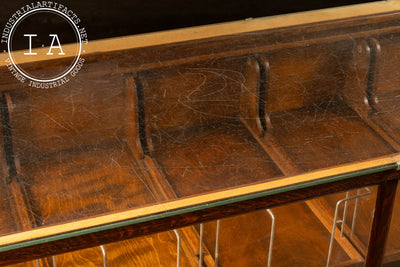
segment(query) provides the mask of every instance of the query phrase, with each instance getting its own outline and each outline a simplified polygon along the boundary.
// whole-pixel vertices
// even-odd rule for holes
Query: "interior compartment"
[[[281,171],[253,136],[250,129],[243,123],[241,112],[242,85],[248,77],[243,75],[247,57],[233,60],[223,60],[211,63],[207,62],[207,68],[199,64],[162,69],[150,73],[144,72],[139,75],[140,81],[143,85],[143,93],[144,113],[146,128],[146,140],[150,155],[159,165],[168,181],[178,196],[188,196],[258,182],[275,179],[282,176]],[[259,117],[257,113],[252,113],[251,118]]]
[[[261,53],[157,68],[128,74],[83,75],[62,87],[47,89],[23,88],[2,93],[2,117],[5,153],[2,162],[6,189],[10,208],[0,205],[6,215],[15,219],[0,224],[7,231],[24,230],[71,221],[148,205],[159,202],[278,179],[282,177],[364,160],[394,153],[399,149],[389,140],[391,135],[382,135],[350,99],[352,87],[360,76],[347,74],[357,72],[372,73],[368,63],[361,70],[354,64],[357,41],[349,39],[333,41],[320,40],[283,47],[277,46]],[[320,266],[325,264],[330,239],[329,224],[306,202],[275,208],[278,234],[273,249],[273,261],[292,266]],[[220,265],[241,266],[239,261],[232,261],[234,254],[249,253],[250,232],[257,241],[253,252],[255,257],[241,260],[256,266],[267,260],[268,244],[268,219],[264,210],[253,214],[222,220]],[[164,251],[153,254],[152,246],[170,252],[165,257],[168,264],[174,261],[175,238],[172,231],[144,238],[107,245],[111,260],[118,262],[124,258],[145,263],[152,258],[159,263]],[[356,251],[362,247],[335,239],[331,264],[351,265],[360,263],[361,257]],[[192,227],[181,230],[187,259],[182,264],[195,265],[200,234]],[[65,266],[91,255],[99,256],[100,249],[93,248],[59,256]],[[214,240],[209,233],[204,248],[214,250]],[[206,232],[211,233],[215,230],[212,222],[206,225]],[[327,206],[332,207],[335,198],[326,197]],[[367,204],[362,203],[362,210],[370,212]],[[212,259],[209,254],[206,266],[212,266]],[[237,250],[223,249],[234,244]],[[360,235],[361,244],[367,237]],[[368,85],[368,78],[362,81]]]
[[[355,90],[355,88],[345,88],[355,83],[351,80],[357,79],[356,75],[346,75],[355,65],[352,54],[355,44],[350,40],[321,43],[284,50],[276,51],[263,55],[261,62],[264,67],[267,77],[264,84],[265,92],[264,112],[265,116],[265,143],[272,139],[281,149],[281,158],[289,158],[287,170],[295,166],[295,172],[306,172],[395,153],[396,149],[391,146],[389,142],[382,137],[359,116],[346,101],[345,90]]]
[[[5,200],[5,210],[10,214],[2,227],[13,228],[6,230],[8,234],[15,230],[24,231],[39,227],[55,225],[128,209],[132,209],[175,198],[175,194],[148,170],[140,141],[136,85],[133,75],[107,75],[103,80],[89,76],[84,81],[75,81],[62,88],[18,90],[2,93],[2,117],[6,118],[3,129],[5,146],[8,153],[2,159],[6,169],[4,178],[9,196]],[[172,231],[157,235],[106,245],[109,263],[135,265],[140,262],[144,266],[153,266],[154,262],[161,262],[161,266],[170,266],[176,263],[177,236]],[[98,247],[85,250],[56,256],[58,266],[84,265],[95,266],[101,261],[101,251]],[[181,243],[181,266],[195,265],[198,261],[194,244],[198,245],[199,237],[192,226],[179,230]],[[52,257],[40,260],[41,266],[52,266]],[[213,259],[205,252],[206,266],[212,266]],[[36,262],[32,261],[27,265],[36,266]]]
[[[35,226],[54,224],[86,218],[91,216],[143,206],[158,201],[146,184],[148,175],[136,156],[135,148],[129,146],[127,139],[132,138],[125,135],[127,126],[124,120],[134,110],[129,110],[128,94],[129,88],[120,77],[110,76],[94,80],[82,78],[86,81],[72,81],[64,87],[48,89],[37,89],[13,91],[7,96],[9,110],[12,141],[15,163],[18,174],[17,178],[26,191],[26,203],[35,220]]]

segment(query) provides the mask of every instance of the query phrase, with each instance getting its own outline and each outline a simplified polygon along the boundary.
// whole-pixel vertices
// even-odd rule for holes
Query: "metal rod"
[[[39,267],[40,267],[40,260],[38,258],[36,261],[36,266]]]
[[[57,267],[56,256],[52,256],[53,265],[52,263],[53,267]]]
[[[338,217],[339,205],[345,201],[349,201],[350,200],[359,198],[367,195],[371,193],[372,192],[368,189],[367,188],[367,192],[361,194],[357,194],[353,196],[344,198],[344,199],[339,200],[336,204],[335,212],[332,227],[331,236],[329,246],[327,261],[326,266],[328,267],[330,262],[332,252],[334,237],[336,228],[336,224],[338,223],[337,217]]]
[[[353,217],[351,227],[351,235],[355,234],[354,233],[355,226],[357,214],[358,210],[359,198],[356,198],[355,203],[355,205],[353,213]],[[371,192],[370,188],[368,187],[363,188],[370,194]],[[360,194],[360,189],[357,190],[357,195]]]
[[[180,267],[180,254],[181,240],[179,232],[176,229],[172,231],[175,233],[177,240],[177,267]]]
[[[341,200],[336,203],[336,205],[335,212],[332,227],[330,241],[329,245],[328,254],[327,260],[326,267],[328,267],[330,262],[331,257],[332,249],[334,238],[335,233],[336,225],[338,214],[338,210],[339,206],[342,201],[343,200]]]
[[[273,213],[270,209],[267,209],[267,211],[271,217],[272,220],[271,225],[270,241],[269,246],[268,258],[268,262],[267,266],[269,267],[271,266],[272,256],[272,251],[274,239],[275,229],[275,217]]]
[[[100,248],[102,252],[103,256],[103,267],[107,267],[107,255],[105,247],[102,245],[101,244]]]
[[[220,220],[217,220],[216,236],[215,251],[215,265],[213,266],[217,267],[218,266],[219,250],[219,243],[220,227]]]
[[[344,208],[343,215],[341,225],[341,230],[340,237],[343,238],[345,223],[347,215],[348,205],[348,201],[347,199],[344,203]],[[346,199],[350,198],[349,197],[349,191],[347,191],[346,194]]]
[[[199,252],[199,267],[202,267],[203,263],[203,244],[204,228],[204,224],[200,224],[200,235]]]

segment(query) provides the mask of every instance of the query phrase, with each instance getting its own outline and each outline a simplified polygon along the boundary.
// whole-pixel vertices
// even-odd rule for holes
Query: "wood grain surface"
[[[143,180],[143,172],[128,151],[126,145],[117,143],[108,143],[110,144],[99,145],[39,155],[28,164],[22,166],[23,181],[30,189],[34,212],[41,226],[57,224],[63,222],[86,218],[101,214],[129,209],[158,202]]]
[[[0,251],[0,263],[12,263],[119,241],[124,242],[108,245],[111,259],[118,266],[125,261],[132,265],[150,266],[150,258],[157,265],[169,265],[174,259],[174,235],[169,232],[128,241],[124,240],[212,220],[369,185],[381,184],[376,207],[384,209],[391,207],[393,192],[385,183],[395,183],[399,176],[395,169],[354,177],[355,172],[367,172],[374,168],[395,168],[400,159],[399,152],[398,94],[397,51],[400,16],[398,10],[399,1],[368,5],[370,11],[365,7],[343,9],[344,14],[333,16],[332,10],[313,13],[215,26],[186,30],[148,35],[140,42],[122,47],[114,44],[122,39],[100,42],[87,56],[85,66],[79,76],[63,87],[42,90],[27,87],[11,79],[7,70],[0,70],[0,90],[4,92],[2,98],[2,121],[4,153],[0,153],[4,186],[0,190],[7,197],[0,206],[7,219],[0,227],[9,234],[17,229],[22,232],[0,236],[0,246],[123,222],[115,229],[107,229],[8,251]],[[301,258],[306,266],[319,266],[325,262],[329,232],[308,207],[302,203],[276,208],[280,231],[274,249],[274,259],[294,267]],[[252,246],[242,246],[251,241],[248,233],[266,237],[264,215],[224,220],[222,244],[226,246],[239,242],[236,254],[248,254]],[[381,264],[390,214],[387,210],[376,210],[369,245],[368,263]],[[228,266],[256,266],[265,261],[266,241],[261,238],[254,244],[255,257],[232,261],[234,250],[223,249],[220,262]],[[193,227],[181,231],[184,238],[185,264],[193,265],[196,261],[198,234]],[[58,257],[64,266],[96,264],[85,259],[101,253],[97,248]],[[56,61],[26,62],[25,68],[33,72],[59,69],[69,58]],[[342,242],[336,242],[333,262],[357,264],[356,260]],[[241,197],[241,201],[214,207],[209,203]],[[345,174],[352,177],[334,182],[332,177]],[[211,266],[214,262],[207,251],[206,265]],[[365,232],[359,238],[361,244],[368,239]],[[160,40],[167,34],[178,34],[170,39]],[[261,194],[255,199],[243,199],[252,194]],[[145,216],[160,216],[147,222]],[[214,247],[209,239],[206,251]],[[369,220],[363,217],[366,231]],[[132,43],[138,37],[126,37]],[[372,255],[378,247],[382,253]],[[385,11],[393,11],[386,14],[372,14]],[[227,31],[232,26],[238,26],[235,30]],[[380,233],[376,227],[387,229]],[[186,215],[178,213],[185,208]],[[224,226],[229,220],[232,227]],[[41,261],[50,264],[47,258]]]
[[[232,121],[223,123],[189,129],[179,132],[168,133],[161,139],[161,143],[157,145],[158,149],[154,152],[154,156],[161,165],[166,174],[168,180],[178,195],[182,197],[220,190],[232,187],[270,180],[275,180],[283,175],[267,154],[256,142],[243,124],[239,121]]]

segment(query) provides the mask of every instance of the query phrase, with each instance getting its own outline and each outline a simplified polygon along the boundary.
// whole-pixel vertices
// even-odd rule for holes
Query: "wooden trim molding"
[[[400,0],[393,1],[383,1],[340,7],[331,8],[281,15],[230,22],[201,26],[143,34],[92,41],[85,45],[86,53],[100,53],[137,48],[162,45],[223,36],[275,29],[314,23],[321,23],[334,20],[350,19],[356,17],[372,15],[377,15],[392,12],[396,12],[400,11]],[[37,57],[20,62],[19,64],[46,60],[43,51],[47,51],[46,48],[40,48],[31,51],[39,53]],[[0,66],[5,66],[5,61],[9,55],[3,52],[0,56]],[[62,47],[67,57],[70,50],[75,49],[75,45],[67,45]]]

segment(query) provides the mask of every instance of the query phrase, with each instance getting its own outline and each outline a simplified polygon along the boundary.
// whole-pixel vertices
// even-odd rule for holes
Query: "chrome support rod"
[[[217,220],[216,236],[215,251],[215,262],[214,266],[216,267],[218,266],[219,250],[219,243],[220,227],[220,220]]]
[[[107,255],[105,247],[102,245],[101,244],[100,248],[102,252],[103,258],[103,267],[107,267]]]
[[[180,250],[181,246],[181,238],[179,233],[176,229],[172,231],[175,233],[177,240],[177,267],[180,267],[180,260],[181,256],[180,258],[181,248]]]
[[[273,213],[270,209],[265,210],[268,212],[271,217],[272,220],[271,225],[270,240],[269,244],[268,261],[267,266],[270,267],[271,267],[272,255],[273,244],[274,240],[275,230],[275,217]]]
[[[354,233],[355,225],[357,213],[359,201],[359,198],[356,198],[355,203],[355,205],[353,213],[353,217],[351,227],[351,237]],[[361,194],[360,193],[360,189],[357,189],[357,195]],[[370,190],[371,189],[367,188],[369,191],[370,193]]]
[[[203,263],[203,245],[204,229],[204,224],[202,224],[204,223],[200,224],[200,235],[199,252],[199,267],[202,267]]]
[[[342,224],[341,227],[342,231],[341,229],[340,237],[343,238],[344,232],[343,230],[345,226],[346,217],[347,217],[348,204],[349,200],[346,200],[344,205],[343,217],[341,223]],[[344,198],[348,199],[349,197],[349,191],[346,192],[346,197]]]

